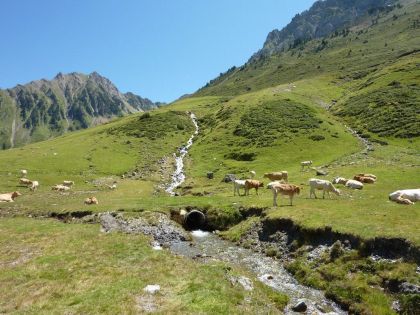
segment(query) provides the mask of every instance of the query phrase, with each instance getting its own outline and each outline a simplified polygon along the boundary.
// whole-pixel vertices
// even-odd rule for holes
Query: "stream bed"
[[[302,314],[292,310],[293,305],[303,300],[307,306],[307,310],[303,314],[348,314],[335,303],[327,299],[322,291],[301,285],[286,271],[281,262],[257,252],[237,246],[230,242],[224,240],[212,233],[198,230],[190,232],[193,242],[175,242],[171,244],[170,250],[174,253],[194,259],[200,259],[203,263],[214,260],[221,261],[247,268],[250,271],[255,274],[260,281],[278,291],[289,296],[290,302],[285,310],[285,314]]]
[[[188,153],[188,149],[192,146],[194,137],[198,134],[199,128],[195,114],[190,112],[189,115],[195,127],[195,131],[189,139],[186,145],[179,147],[178,154],[174,153],[175,161],[175,170],[172,175],[170,183],[167,186],[165,190],[167,192],[174,197],[175,193],[174,190],[185,181],[184,164],[184,159],[187,153]]]

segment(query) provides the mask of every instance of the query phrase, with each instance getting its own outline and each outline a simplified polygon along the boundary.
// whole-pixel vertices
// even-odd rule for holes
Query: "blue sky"
[[[2,35],[0,41],[0,88],[8,88],[40,78],[52,79],[58,72],[79,72],[88,73],[96,71],[112,80],[122,92],[130,91],[156,101],[171,101],[184,94],[193,92],[218,75],[234,65],[239,66],[246,62],[251,55],[261,48],[268,32],[286,25],[295,14],[309,8],[314,0],[153,0],[5,0],[1,2],[0,27]]]

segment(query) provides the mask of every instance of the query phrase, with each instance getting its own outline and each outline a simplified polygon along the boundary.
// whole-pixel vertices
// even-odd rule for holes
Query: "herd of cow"
[[[322,179],[314,178],[309,179],[309,198],[316,197],[316,190],[322,190],[324,199],[326,192],[330,198],[330,193],[341,195],[340,190],[335,187],[334,184],[340,184],[350,189],[362,190],[365,184],[372,184],[377,181],[377,177],[372,174],[357,174],[352,179],[348,179],[341,177],[337,177],[330,181]],[[263,177],[268,178],[271,182],[267,185],[267,189],[271,189],[273,196],[273,206],[277,206],[277,196],[288,196],[290,200],[290,205],[292,205],[294,196],[299,195],[302,187],[288,183],[289,177],[287,171],[265,173]],[[234,196],[240,195],[240,188],[245,190],[244,195],[249,195],[251,189],[255,189],[258,196],[258,189],[264,186],[263,182],[253,179],[256,175],[256,171],[250,171],[250,179],[233,179]],[[400,204],[411,205],[420,200],[420,189],[407,189],[405,190],[399,190],[389,194],[389,200],[393,201]],[[21,176],[19,183],[26,186],[32,191],[36,191],[39,186],[39,182],[35,180],[30,180],[26,178],[28,173],[27,170],[21,170]],[[74,185],[73,181],[65,180],[60,184],[55,185],[50,188],[55,191],[64,192],[69,191]],[[22,195],[17,191],[9,193],[0,194],[0,202],[13,202],[15,198]],[[98,204],[97,197],[90,197],[83,200],[86,205]],[[303,161],[301,164],[301,172],[312,165],[313,161]],[[106,185],[110,189],[116,189],[116,181],[112,186]]]
[[[39,185],[39,181],[34,180],[30,180],[26,177],[28,174],[27,170],[21,170],[20,173],[21,177],[19,180],[19,184],[27,187],[34,192],[38,189]],[[74,181],[65,180],[60,184],[52,185],[51,190],[61,192],[65,192],[70,190],[74,185]],[[14,199],[22,195],[19,191],[15,191],[10,193],[0,194],[0,202],[14,202]],[[96,197],[90,197],[85,199],[84,203],[88,205],[94,204],[98,204],[98,201]],[[116,188],[115,182],[114,185],[109,187],[112,189]]]
[[[330,198],[330,192],[340,196],[341,194],[340,190],[335,187],[334,184],[341,184],[348,188],[358,190],[363,189],[364,184],[372,184],[376,182],[377,178],[374,174],[357,174],[352,179],[348,179],[341,177],[335,177],[332,181],[315,178],[311,178],[308,183],[310,188],[309,195],[310,198],[314,197],[317,198],[316,193],[317,190],[322,190],[324,199],[326,192]],[[273,196],[273,206],[277,206],[277,196],[288,196],[292,206],[294,196],[299,195],[302,188],[300,186],[288,183],[288,171],[282,171],[278,172],[265,173],[263,177],[268,178],[271,182],[267,185],[267,189],[271,189]],[[233,180],[234,196],[240,195],[240,190],[242,187],[245,191],[244,195],[249,195],[250,189],[255,189],[257,196],[258,194],[258,189],[264,186],[263,182],[253,179],[256,174],[255,171],[250,171],[250,175],[251,179],[239,179]],[[408,189],[404,190],[399,190],[394,192],[389,195],[389,200],[393,201],[400,204],[411,205],[420,200],[420,189]],[[312,165],[312,161],[301,162],[302,172],[306,167],[308,168]]]

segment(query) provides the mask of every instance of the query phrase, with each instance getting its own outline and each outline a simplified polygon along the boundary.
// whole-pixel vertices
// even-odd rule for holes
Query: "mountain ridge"
[[[31,81],[25,85],[19,84],[12,88],[0,90],[0,117],[4,123],[0,128],[0,146],[4,149],[42,140],[66,133],[66,132],[91,127],[107,121],[113,118],[152,109],[164,104],[147,99],[130,92],[122,93],[110,80],[96,72],[88,74],[73,72],[66,74],[59,72],[52,80],[43,79]]]

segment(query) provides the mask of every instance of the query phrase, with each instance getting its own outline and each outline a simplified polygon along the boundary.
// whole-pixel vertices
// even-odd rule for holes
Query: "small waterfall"
[[[199,130],[199,125],[198,127],[197,119],[194,113],[190,112],[189,115],[195,127],[195,131],[192,135],[188,141],[186,145],[180,147],[178,154],[174,153],[176,168],[171,178],[171,182],[170,183],[165,190],[167,192],[174,197],[175,193],[174,190],[185,181],[184,166],[184,158],[188,152],[188,149],[192,146],[194,137],[198,134]]]

